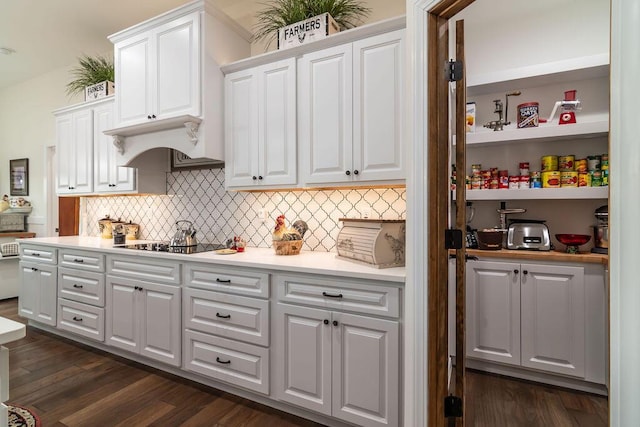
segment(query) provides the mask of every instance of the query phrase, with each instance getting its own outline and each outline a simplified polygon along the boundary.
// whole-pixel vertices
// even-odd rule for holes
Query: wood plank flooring
[[[318,424],[133,362],[29,328],[26,338],[6,345],[10,350],[10,403],[30,407],[40,416],[44,427],[109,426],[133,427],[144,426],[171,427],[321,427]],[[467,370],[467,426],[488,427],[598,427],[607,425],[608,407],[607,398]],[[0,300],[0,316],[24,322],[17,314],[17,299]]]
[[[317,427],[322,425],[208,387],[92,349],[29,327],[24,339],[6,345],[10,350],[10,398],[8,402],[31,408],[38,414],[44,427],[108,426],[211,427]],[[0,316],[25,323],[25,319],[17,316],[17,299],[0,300]]]

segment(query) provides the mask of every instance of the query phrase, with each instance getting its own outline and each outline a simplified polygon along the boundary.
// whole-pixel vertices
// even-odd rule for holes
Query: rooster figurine
[[[286,226],[285,217],[284,215],[279,215],[276,220],[276,224],[273,232],[272,237],[274,241],[279,241],[302,240],[301,234],[294,228],[289,228]]]

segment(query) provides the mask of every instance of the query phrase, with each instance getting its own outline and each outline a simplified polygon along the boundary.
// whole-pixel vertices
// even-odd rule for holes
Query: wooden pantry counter
[[[567,262],[590,263],[595,263],[604,265],[608,265],[608,255],[588,252],[581,252],[576,254],[572,254],[557,250],[547,251],[511,250],[505,249],[493,250],[466,249],[467,255],[485,258],[499,258],[546,261]],[[455,255],[455,251],[451,249],[450,254]]]

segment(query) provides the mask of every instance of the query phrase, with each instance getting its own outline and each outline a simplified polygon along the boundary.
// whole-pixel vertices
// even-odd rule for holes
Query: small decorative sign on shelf
[[[324,13],[305,20],[280,28],[278,32],[278,49],[281,50],[301,45],[313,41],[323,39],[332,34],[341,31],[338,25],[329,13]]]

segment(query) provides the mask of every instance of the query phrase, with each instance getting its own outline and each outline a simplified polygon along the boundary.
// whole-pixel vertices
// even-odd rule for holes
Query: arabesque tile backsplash
[[[371,211],[371,218],[404,219],[406,215],[406,192],[404,188],[323,190],[248,192],[227,192],[224,188],[224,169],[206,169],[167,173],[167,195],[155,196],[135,196],[93,197],[81,199],[81,235],[99,236],[98,220],[107,215],[140,224],[140,239],[167,240],[174,234],[176,221],[184,219],[194,222],[199,242],[221,242],[232,236],[242,236],[251,247],[271,247],[271,232],[277,216],[284,213],[288,225],[299,219],[306,221],[309,227],[303,249],[318,251],[335,251],[335,245],[340,226],[339,217],[361,217],[366,210]],[[269,219],[263,222],[257,219],[257,211],[261,207],[269,212]]]

